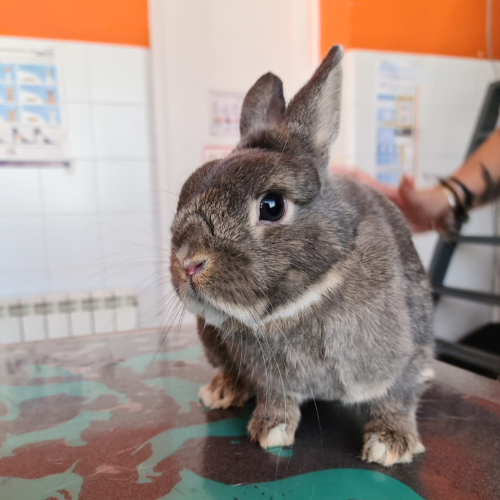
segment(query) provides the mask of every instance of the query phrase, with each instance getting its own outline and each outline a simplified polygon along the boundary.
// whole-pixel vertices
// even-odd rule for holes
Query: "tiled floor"
[[[293,449],[264,450],[248,441],[245,428],[252,409],[207,411],[197,400],[199,385],[208,382],[215,371],[207,364],[193,330],[182,330],[171,334],[158,350],[163,333],[157,331],[105,335],[5,346],[0,349],[0,499],[5,500],[89,500],[102,499],[181,500],[287,499],[380,500],[491,500],[500,498],[500,480],[498,476],[500,421],[500,384],[442,364],[437,364],[437,382],[424,394],[419,415],[419,425],[427,452],[410,465],[398,465],[388,469],[363,463],[359,458],[363,417],[359,411],[328,403],[318,403],[318,415],[313,404],[302,408],[303,417]]]

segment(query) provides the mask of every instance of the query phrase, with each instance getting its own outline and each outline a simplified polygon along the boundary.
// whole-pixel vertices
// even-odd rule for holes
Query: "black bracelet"
[[[475,201],[476,195],[469,190],[461,181],[454,177],[450,177],[450,180],[454,181],[462,190],[465,196],[465,209],[470,209]]]
[[[455,189],[448,180],[439,178],[440,185],[444,187],[450,191],[455,201],[455,207],[452,207],[453,214],[457,222],[462,223],[467,221],[469,217],[468,216],[467,210]]]

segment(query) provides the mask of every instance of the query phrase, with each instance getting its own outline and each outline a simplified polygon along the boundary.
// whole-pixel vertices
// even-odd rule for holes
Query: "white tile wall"
[[[0,271],[0,297],[12,297],[23,296],[29,294],[42,293],[48,290],[50,287],[48,272],[48,268],[40,266],[38,269],[28,269]]]
[[[71,268],[65,267],[56,267],[50,268],[50,289],[52,290],[68,292],[79,291],[79,290],[86,291],[98,289],[102,289],[107,287],[105,280],[104,271],[102,262],[99,262],[97,265]],[[125,278],[125,280],[130,281],[129,279]]]
[[[65,88],[65,95],[67,102],[74,103],[89,103],[92,101],[91,96],[91,79],[89,57],[89,48],[93,44],[75,43],[71,43],[66,42],[57,44],[60,51],[61,57],[62,71],[64,76]]]
[[[459,167],[466,153],[487,86],[493,81],[500,79],[500,66],[483,60],[460,58],[389,53],[361,50],[347,51],[344,67],[344,92],[341,131],[333,156],[335,163],[355,165],[372,174],[375,172],[375,102],[378,67],[383,60],[396,59],[408,61],[420,68],[421,76],[420,126],[418,150],[419,182],[421,186],[434,185],[436,176],[448,176]],[[491,279],[493,272],[493,251],[489,248],[460,246],[456,253],[446,279],[446,285],[486,291],[491,290]],[[492,307],[454,300],[443,300],[438,309],[436,324],[436,335],[446,338],[456,339],[492,318]],[[464,233],[490,235],[493,231],[492,208],[484,208],[473,213],[470,221],[464,228]],[[436,232],[414,237],[416,246],[425,265],[429,265],[437,238]]]
[[[84,214],[99,213],[97,163],[93,161],[86,161],[74,160],[69,168],[63,169],[47,169],[41,170],[41,188],[45,213],[49,215],[60,214]]]
[[[101,252],[99,220],[97,215],[63,215],[59,216],[46,216],[46,232],[49,266],[51,269],[64,268],[94,268],[102,266],[103,257]]]
[[[46,47],[48,43],[56,47],[60,56],[63,95],[65,99],[72,165],[69,169],[0,168],[0,297],[59,292],[82,291],[115,287],[136,288],[141,311],[152,309],[158,301],[158,289],[152,286],[152,276],[156,276],[158,258],[151,177],[153,168],[149,88],[149,50],[137,47],[65,42],[51,42],[0,37],[2,43],[13,46],[39,43]]]
[[[152,170],[152,164],[145,162],[98,162],[99,191],[101,209],[105,213],[148,213],[151,209],[151,177],[144,173]]]
[[[133,105],[114,105],[100,104],[94,106],[94,130],[96,145],[96,154],[98,158],[109,160],[149,160],[151,156],[151,141],[149,129],[149,115],[148,110],[145,106]]]
[[[149,99],[148,92],[148,73],[147,60],[144,56],[145,51],[141,48],[130,47],[126,50],[117,51],[115,46],[92,45],[87,48],[90,65],[91,87],[92,99],[97,102],[114,103],[139,104],[143,105],[148,103]]]
[[[44,231],[44,221],[42,217],[36,216],[15,216],[14,215],[0,217],[0,233],[2,236],[2,243],[0,246],[0,272],[43,269],[46,265],[46,259],[47,249],[45,244]]]
[[[94,148],[93,131],[93,110],[91,104],[81,104],[73,103],[67,105],[66,109],[67,115],[69,142],[70,150],[72,158],[83,159],[93,159],[95,154]]]
[[[152,217],[148,214],[143,215],[106,215],[101,217],[101,230],[103,241],[106,283],[110,287],[122,287],[127,286],[126,280],[131,281],[130,286],[140,290],[151,285],[152,281],[156,276],[156,263],[161,255],[155,241],[155,232]]]
[[[23,214],[28,215],[40,214],[42,208],[40,187],[40,173],[39,169],[27,168],[2,168],[0,180],[0,216],[14,214],[19,215]]]

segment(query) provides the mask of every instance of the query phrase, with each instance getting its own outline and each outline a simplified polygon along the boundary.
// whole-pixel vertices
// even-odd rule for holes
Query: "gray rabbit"
[[[300,404],[311,399],[339,400],[346,404],[364,403],[368,409],[362,459],[388,466],[400,462],[411,462],[414,455],[424,451],[416,425],[416,410],[422,385],[432,376],[433,336],[430,286],[413,245],[407,224],[397,208],[376,191],[347,177],[332,175],[328,167],[329,149],[338,132],[340,115],[342,47],[334,46],[310,80],[286,106],[280,79],[270,72],[259,79],[245,96],[240,123],[241,139],[236,149],[225,159],[208,162],[192,174],[181,191],[172,231],[171,273],[176,292],[189,311],[197,315],[199,334],[210,362],[221,371],[199,394],[205,405],[213,409],[244,405],[254,395],[258,402],[248,427],[249,435],[264,448],[292,445],[300,417]]]

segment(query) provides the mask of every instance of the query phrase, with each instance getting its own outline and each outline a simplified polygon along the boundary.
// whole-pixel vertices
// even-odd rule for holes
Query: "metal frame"
[[[456,247],[458,243],[465,244],[500,245],[500,237],[467,236],[457,235],[440,236],[435,249],[429,269],[429,274],[433,289],[434,299],[437,304],[442,295],[473,301],[494,305],[500,305],[500,295],[454,288],[444,286],[444,281]],[[437,339],[436,349],[439,356],[448,361],[454,361],[458,364],[465,364],[474,369],[497,376],[500,374],[500,357],[459,344],[455,344]],[[495,128],[499,116],[500,100],[500,81],[489,85],[466,156],[468,157],[482,144]]]

